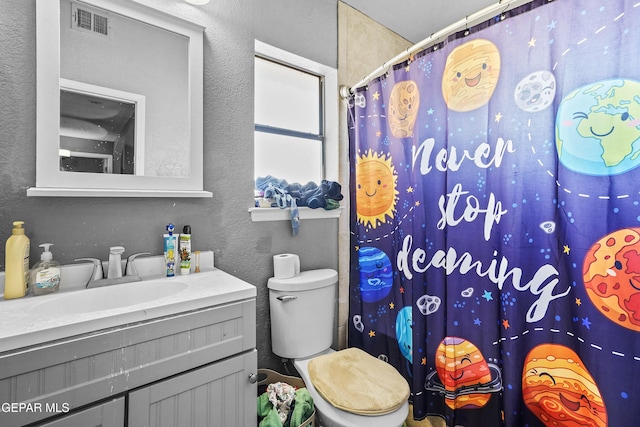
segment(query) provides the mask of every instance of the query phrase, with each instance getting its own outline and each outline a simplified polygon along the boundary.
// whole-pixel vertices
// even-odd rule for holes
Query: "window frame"
[[[324,134],[323,149],[323,159],[324,179],[337,182],[339,177],[339,125],[338,114],[339,104],[338,75],[337,69],[311,60],[281,49],[255,39],[255,56],[290,66],[293,68],[319,76],[323,82],[321,94],[324,108],[320,113],[322,117],[321,130]],[[253,221],[291,220],[287,209],[271,208],[257,208],[251,207],[249,209]],[[300,208],[300,218],[334,218],[339,216],[342,209],[331,210]]]

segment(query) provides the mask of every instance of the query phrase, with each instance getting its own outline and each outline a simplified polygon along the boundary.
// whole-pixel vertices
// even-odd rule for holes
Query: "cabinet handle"
[[[287,302],[288,301],[297,299],[297,296],[289,295],[285,295],[283,296],[278,296],[277,299],[283,302]]]
[[[253,384],[257,382],[258,380],[258,375],[254,373],[251,373],[248,378],[250,383]]]

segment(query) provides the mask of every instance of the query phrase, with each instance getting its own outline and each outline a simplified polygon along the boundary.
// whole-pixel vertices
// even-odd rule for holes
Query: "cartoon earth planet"
[[[640,228],[628,228],[615,231],[603,237],[591,246],[586,255],[583,264],[583,279],[587,293],[595,307],[608,318],[619,325],[635,331],[640,331]]]
[[[397,176],[390,157],[375,153],[371,149],[366,153],[357,157],[355,169],[356,191],[356,207],[358,222],[375,229],[380,224],[386,222],[387,217],[393,218],[396,201],[398,192],[396,188]]]
[[[360,247],[358,252],[360,273],[360,290],[362,301],[367,302],[373,302],[378,301],[386,297],[390,293],[393,282],[393,272],[391,262],[386,253],[379,249],[374,247]]]
[[[571,349],[565,346],[557,344],[542,344],[532,349],[525,358],[522,377],[522,389],[524,404],[548,427],[607,427],[607,412],[599,389],[593,378],[578,355]]]
[[[498,368],[487,363],[486,359],[476,345],[466,339],[457,337],[446,337],[441,342],[436,350],[435,359],[436,371],[441,383],[435,383],[433,373],[427,377],[425,388],[431,391],[435,391],[445,395],[445,403],[452,409],[472,409],[484,407],[490,399],[491,393],[500,391],[502,387],[501,375]]]
[[[447,57],[442,79],[442,91],[443,97],[449,109],[460,112],[467,112],[481,107],[490,101],[499,79],[500,69],[500,54],[498,48],[490,41],[483,39],[477,39],[465,43],[455,48]]]
[[[597,176],[604,176],[620,174],[632,170],[640,165],[640,87],[640,82],[627,79],[612,79],[597,82],[583,86],[573,91],[564,98],[559,107],[556,119],[556,148],[560,162],[568,169],[583,174]]]
[[[396,338],[402,355],[411,363],[413,363],[412,352],[412,306],[407,306],[400,310],[396,318]]]
[[[392,133],[395,137],[400,138],[409,137],[413,135],[413,130],[417,115],[420,102],[420,93],[417,85],[414,81],[409,80],[396,83],[392,89],[388,104],[387,115],[388,122]]]
[[[517,85],[514,91],[514,98],[517,106],[524,111],[529,112],[536,112],[544,110],[552,104],[556,91],[556,80],[554,75],[548,71],[538,71],[530,74],[521,80]]]

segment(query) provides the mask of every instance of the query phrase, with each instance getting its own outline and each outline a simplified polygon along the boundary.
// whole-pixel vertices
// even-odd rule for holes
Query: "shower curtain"
[[[410,383],[413,418],[427,425],[471,427],[516,426],[635,426],[640,422],[640,166],[640,7],[638,0],[559,0],[532,2],[460,32],[391,68],[388,73],[356,91],[349,101],[351,212],[351,251],[349,343],[393,365]]]

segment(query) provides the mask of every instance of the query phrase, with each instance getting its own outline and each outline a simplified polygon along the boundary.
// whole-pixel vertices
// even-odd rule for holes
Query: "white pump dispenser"
[[[44,251],[41,255],[40,261],[35,264],[31,270],[31,284],[33,295],[39,295],[57,292],[59,289],[61,278],[61,267],[59,263],[53,259],[52,253],[49,249],[53,244],[49,243],[45,243],[38,246],[44,248]]]
[[[53,258],[52,252],[50,250],[50,246],[54,245],[50,243],[45,243],[38,246],[45,248],[42,254],[41,255],[41,261],[51,261]]]

